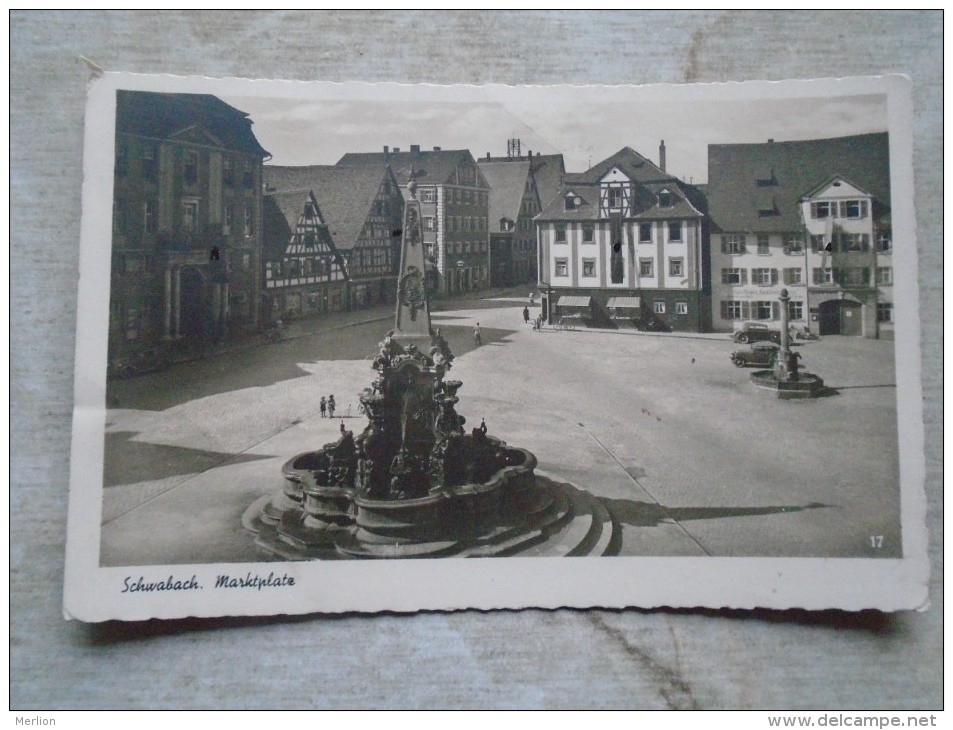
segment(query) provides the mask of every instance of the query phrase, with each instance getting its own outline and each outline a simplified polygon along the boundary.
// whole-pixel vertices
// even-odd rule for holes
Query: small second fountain
[[[781,316],[781,343],[772,369],[757,371],[750,376],[753,383],[760,388],[772,391],[780,398],[808,398],[821,396],[826,390],[823,380],[815,374],[800,370],[800,353],[792,350],[790,341],[788,309],[789,295],[787,289],[782,289],[779,296]]]

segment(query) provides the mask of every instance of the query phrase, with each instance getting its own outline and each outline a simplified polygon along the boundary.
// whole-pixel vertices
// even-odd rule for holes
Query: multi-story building
[[[263,198],[264,221],[263,244],[263,291],[264,315],[272,321],[344,309],[347,303],[348,287],[344,260],[335,248],[327,223],[311,190],[268,193]]]
[[[703,197],[697,189],[664,172],[664,142],[658,166],[627,146],[582,174],[566,174],[559,192],[536,218],[540,243],[540,286],[543,290],[548,318],[576,314],[599,326],[670,327],[677,330],[704,331],[711,325],[704,248],[706,225]]]
[[[209,95],[172,94],[118,90],[117,95],[113,213],[113,242],[109,337],[110,363],[114,366],[179,343],[193,347],[222,338],[235,331],[252,330],[258,326],[260,305],[261,198],[262,160],[269,155],[256,140],[248,115]]]
[[[487,173],[489,164],[504,163],[529,163],[528,176],[517,216],[513,216],[511,198],[518,194],[514,185],[504,178],[495,182],[490,180],[491,190],[490,233],[491,278],[494,285],[505,280],[505,285],[526,282],[537,282],[539,261],[538,240],[534,218],[558,193],[566,172],[562,154],[543,155],[530,149],[524,157],[520,139],[508,139],[506,156],[492,156],[489,152],[478,160],[482,170]],[[497,195],[493,192],[500,187],[513,189],[509,193]],[[508,231],[502,218],[513,221],[514,230]],[[525,274],[503,276],[502,272],[524,270]],[[505,208],[499,215],[493,212],[494,200],[497,208]],[[530,234],[531,242],[525,241],[526,234]],[[495,168],[501,171],[509,168]]]
[[[893,313],[888,136],[884,133],[815,140],[709,146],[709,203],[713,289],[713,318],[715,331],[731,331],[747,320],[780,321],[778,298],[781,288],[789,289],[789,320],[795,328],[807,328],[817,334],[862,335],[866,337],[892,336]]]
[[[417,184],[416,195],[420,202],[428,267],[427,275],[430,292],[449,294],[483,289],[489,286],[490,278],[489,229],[489,187],[471,153],[466,150],[421,150],[419,145],[412,145],[409,151],[386,147],[379,153],[347,153],[338,161],[338,166],[389,165],[405,197],[412,177]]]
[[[480,159],[477,163],[490,188],[489,197],[489,237],[491,268],[490,279],[491,286],[511,286],[516,284],[536,282],[536,241],[534,217],[540,212],[540,201],[529,161],[496,161]]]
[[[307,192],[312,195],[318,218],[326,227],[331,246],[341,262],[346,281],[335,279],[320,282],[326,289],[296,292],[312,284],[305,282],[291,284],[287,278],[280,282],[275,277],[289,271],[278,268],[278,260],[265,270],[266,286],[284,290],[291,295],[290,304],[300,303],[299,313],[317,312],[347,308],[361,308],[394,300],[396,289],[396,271],[399,264],[399,233],[403,209],[403,199],[392,171],[382,163],[351,166],[267,166],[263,169],[268,194],[289,191]],[[269,248],[273,254],[286,258],[290,253]],[[283,305],[293,311],[294,306]]]

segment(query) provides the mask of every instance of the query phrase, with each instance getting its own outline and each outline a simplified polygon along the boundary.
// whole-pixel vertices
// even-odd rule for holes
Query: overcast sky
[[[564,153],[567,171],[580,172],[627,145],[657,163],[660,140],[665,139],[668,172],[695,183],[707,182],[707,148],[708,144],[798,140],[887,131],[887,96],[880,94],[770,98],[741,94],[729,84],[718,87],[666,87],[620,91],[620,86],[606,90],[530,87],[486,93],[483,88],[461,87],[442,95],[439,87],[426,87],[425,98],[405,98],[413,87],[393,87],[385,92],[367,84],[362,92],[351,89],[341,99],[325,92],[294,97],[218,94],[222,99],[250,115],[259,141],[272,155],[271,165],[334,164],[346,152],[380,152],[385,144],[405,150],[415,143],[423,148],[469,149],[475,157],[505,155],[508,138],[520,138],[523,152]]]

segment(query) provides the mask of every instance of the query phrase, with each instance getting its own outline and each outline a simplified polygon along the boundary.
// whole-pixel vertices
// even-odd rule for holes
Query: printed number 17
[[[884,535],[871,535],[869,538],[870,547],[875,548],[882,548],[884,543]]]

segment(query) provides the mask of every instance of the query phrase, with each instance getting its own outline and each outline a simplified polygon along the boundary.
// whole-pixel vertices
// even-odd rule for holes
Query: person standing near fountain
[[[334,418],[334,413],[336,406],[335,400],[333,394],[328,397],[327,406],[329,414],[329,418]]]
[[[482,341],[480,323],[477,321],[473,334],[475,345],[479,347],[482,345]]]

